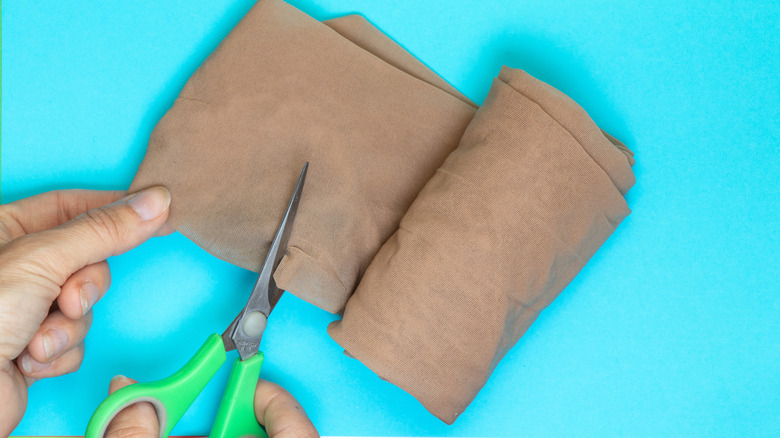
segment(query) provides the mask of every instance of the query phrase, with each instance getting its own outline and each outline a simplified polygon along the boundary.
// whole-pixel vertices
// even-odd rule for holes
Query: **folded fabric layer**
[[[451,424],[472,400],[500,360],[546,306],[559,294],[629,212],[623,197],[634,183],[631,151],[596,126],[582,108],[561,93],[518,70],[504,68],[479,112],[473,103],[360,16],[346,16],[321,23],[279,0],[260,0],[193,75],[174,104],[153,131],[146,156],[130,190],[161,184],[173,193],[169,223],[213,255],[248,269],[259,269],[304,161],[312,162],[288,250],[274,276],[281,288],[333,313],[344,311],[344,318],[328,327],[335,341],[379,374],[414,395],[435,415]]]
[[[258,271],[304,161],[312,162],[288,251],[275,274],[277,285],[330,312],[340,312],[374,254],[390,235],[421,188],[456,145],[477,106],[359,16],[342,17],[323,24],[280,0],[260,0],[191,77],[177,100],[153,131],[146,155],[131,186],[131,191],[158,184],[166,186],[172,194],[169,224],[215,256],[246,268]]]
[[[412,394],[434,415],[451,424],[478,393],[502,357],[514,345],[540,313],[561,292],[630,211],[623,196],[634,183],[632,155],[627,148],[598,129],[582,108],[558,91],[518,70],[504,68],[494,83],[485,103],[477,112],[460,143],[426,185],[403,218],[399,228],[383,246],[370,265],[345,310],[342,320],[329,326],[330,335],[351,354],[384,378]]]

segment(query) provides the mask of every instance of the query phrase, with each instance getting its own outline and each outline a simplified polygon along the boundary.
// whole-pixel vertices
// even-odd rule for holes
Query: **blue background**
[[[525,1],[521,2],[296,0],[292,3],[319,20],[358,11],[478,103],[482,101],[502,63],[522,69],[562,90],[581,104],[602,127],[635,150],[637,183],[627,197],[633,212],[573,282],[508,354],[476,400],[452,427],[433,418],[412,397],[380,379],[360,363],[345,356],[324,330],[335,317],[288,294],[277,308],[264,341],[267,360],[262,376],[281,383],[297,396],[324,435],[615,436],[780,436],[780,103],[780,6],[774,1]],[[194,70],[251,6],[252,0],[68,1],[2,1],[2,201],[7,202],[54,188],[126,188],[144,154],[149,133]],[[144,381],[166,376],[180,366],[210,333],[228,325],[249,290],[253,275],[209,256],[179,234],[155,239],[111,261],[114,287],[97,306],[83,366],[76,374],[37,383],[31,388],[28,412],[15,434],[82,434],[91,411],[103,398],[111,375],[122,373]],[[229,364],[174,430],[174,434],[207,434]]]

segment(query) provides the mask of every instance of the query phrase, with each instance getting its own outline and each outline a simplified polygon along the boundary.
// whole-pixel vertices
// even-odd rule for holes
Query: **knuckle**
[[[67,213],[67,203],[64,196],[64,191],[58,190],[53,192],[54,202],[57,206],[56,210],[57,218],[58,223],[63,223],[69,220]]]
[[[61,190],[56,192],[59,207],[57,210],[60,215],[59,220],[61,224],[71,220],[83,212],[88,211],[90,206],[89,197],[83,195],[84,192],[80,190]],[[79,194],[75,196],[74,194]]]
[[[101,207],[83,213],[80,217],[86,226],[103,240],[116,241],[121,241],[127,233],[127,226],[118,218],[116,214],[107,208]]]
[[[11,204],[0,205],[0,238],[6,241],[10,241],[15,236],[24,235],[26,231],[16,218],[19,216],[20,212],[19,206],[11,202]]]

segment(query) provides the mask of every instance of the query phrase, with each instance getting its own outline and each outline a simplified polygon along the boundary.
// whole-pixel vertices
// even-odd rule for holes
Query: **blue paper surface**
[[[446,426],[426,412],[417,401],[345,355],[324,330],[335,317],[287,294],[273,314],[263,345],[267,360],[261,375],[281,384],[297,396],[323,435],[534,436],[780,436],[780,43],[780,5],[769,1],[656,2],[562,1],[302,1],[292,3],[319,20],[358,11],[475,101],[481,103],[502,64],[520,68],[562,90],[582,105],[599,125],[635,150],[637,183],[627,197],[633,213],[501,363],[476,400],[453,426]],[[250,0],[56,1],[2,1],[2,134],[0,186],[3,203],[56,188],[126,189],[144,154],[150,131],[174,100],[185,81],[252,5]],[[179,234],[156,239],[111,260],[113,288],[96,307],[84,362],[79,372],[34,384],[26,414],[15,435],[81,435],[94,407],[104,398],[110,377],[120,373],[145,381],[167,376],[184,363],[210,334],[227,326],[249,292],[254,275],[208,255]],[[207,435],[230,365],[230,360],[174,430],[177,435]]]

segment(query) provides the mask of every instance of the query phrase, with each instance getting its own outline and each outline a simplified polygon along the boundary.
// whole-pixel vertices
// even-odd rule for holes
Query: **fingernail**
[[[114,375],[116,376],[112,377],[111,382],[117,381],[121,381],[128,380],[128,379],[126,376],[122,375]]]
[[[166,211],[170,203],[170,194],[168,190],[161,186],[151,187],[136,194],[127,200],[127,202],[143,220],[148,221],[157,218]]]
[[[69,338],[67,334],[63,330],[54,328],[52,329],[46,330],[42,336],[45,354],[47,359],[50,359],[61,352],[68,344]]]
[[[80,290],[80,298],[82,311],[82,315],[85,315],[96,302],[98,299],[99,293],[99,289],[93,282],[87,281],[82,284]]]
[[[36,361],[29,356],[29,354],[25,354],[20,360],[22,368],[25,373],[30,374],[47,368],[51,364],[45,363],[41,363]]]

